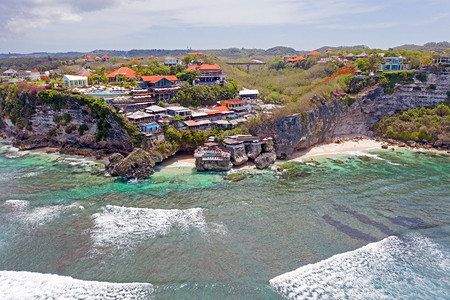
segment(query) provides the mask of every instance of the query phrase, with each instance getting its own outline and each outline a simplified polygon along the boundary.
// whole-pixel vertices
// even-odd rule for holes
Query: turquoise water
[[[225,173],[199,173],[189,168],[161,168],[150,179],[142,181],[126,181],[104,176],[104,170],[96,162],[78,157],[50,154],[19,152],[8,146],[3,146],[0,151],[0,298],[17,299],[69,297],[83,299],[99,298],[214,299],[315,299],[447,299],[450,292],[450,225],[450,160],[447,154],[415,152],[407,150],[380,150],[314,158],[289,166],[289,177],[277,178],[272,170],[237,170],[246,178],[236,182],[224,180]]]

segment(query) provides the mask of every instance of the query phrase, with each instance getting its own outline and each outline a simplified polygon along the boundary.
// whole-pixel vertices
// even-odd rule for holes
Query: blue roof
[[[232,115],[226,117],[228,118],[236,118],[239,116],[235,114],[236,115]]]

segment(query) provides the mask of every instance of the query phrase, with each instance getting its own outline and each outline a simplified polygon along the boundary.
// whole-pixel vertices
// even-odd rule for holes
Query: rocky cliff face
[[[392,94],[385,94],[383,87],[378,87],[359,97],[356,102],[349,106],[337,100],[333,102],[319,107],[311,111],[275,120],[273,126],[265,125],[255,129],[253,133],[270,135],[274,136],[277,156],[282,159],[287,158],[296,150],[304,149],[319,143],[331,141],[333,137],[352,134],[373,135],[369,128],[383,116],[393,114],[399,111],[439,104],[448,98],[447,94],[450,90],[450,68],[435,69],[431,67],[421,71],[426,74],[427,80],[423,83],[414,76],[414,83],[397,84]]]
[[[64,107],[56,110],[51,105],[39,103],[38,100],[30,104],[31,100],[27,100],[26,104],[33,108],[33,113],[28,117],[28,125],[24,127],[18,126],[12,122],[8,115],[3,115],[3,121],[4,127],[2,130],[4,136],[9,136],[14,138],[13,144],[23,150],[44,147],[58,147],[62,153],[99,156],[116,152],[127,154],[133,150],[133,146],[131,137],[122,124],[120,124],[113,114],[107,113],[100,116],[92,111],[93,106],[81,103],[68,96]],[[21,94],[20,97],[26,97]]]

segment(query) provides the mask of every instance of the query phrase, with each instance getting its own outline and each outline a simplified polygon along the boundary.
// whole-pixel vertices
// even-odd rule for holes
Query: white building
[[[17,71],[13,69],[9,69],[3,72],[3,76],[7,76],[9,77],[13,76],[17,74]]]
[[[182,60],[181,59],[177,57],[167,56],[164,60],[164,65],[166,66],[170,66],[168,67],[174,66],[178,64],[181,64]]]
[[[247,100],[254,99],[254,100],[258,99],[259,93],[259,91],[257,90],[251,90],[246,89],[239,91],[239,99],[243,100]]]
[[[83,76],[64,75],[63,80],[63,86],[66,87],[79,87],[88,86],[88,78]]]
[[[172,106],[165,108],[167,109],[167,113],[171,116],[177,116],[186,117],[186,119],[190,119],[192,115],[192,111],[190,109],[180,106]]]

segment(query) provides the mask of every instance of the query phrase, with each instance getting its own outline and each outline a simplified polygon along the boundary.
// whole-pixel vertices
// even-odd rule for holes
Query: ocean
[[[95,161],[75,156],[20,151],[3,142],[0,146],[0,299],[450,299],[450,158],[448,154],[400,149],[394,151],[381,149],[323,156],[281,163],[288,171],[288,176],[279,176],[272,170],[241,169],[226,173],[215,172],[199,173],[188,167],[160,167],[148,180],[125,180],[105,176],[104,167]]]

